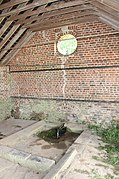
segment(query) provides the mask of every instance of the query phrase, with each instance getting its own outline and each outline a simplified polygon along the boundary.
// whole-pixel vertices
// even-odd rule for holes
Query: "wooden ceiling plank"
[[[7,21],[0,30],[0,38],[2,36],[7,29],[12,23],[14,21]],[[25,3],[21,4],[17,7],[20,8],[18,7],[22,7],[27,4]],[[4,19],[4,18],[3,17],[3,19]]]
[[[30,30],[33,26],[33,28],[39,26],[43,25],[41,24],[45,24],[50,23],[48,24],[55,22],[56,20],[56,22],[61,20],[59,19],[63,20],[67,20],[68,19],[66,14],[66,17],[64,13],[61,18],[58,16],[54,16],[53,20],[48,18],[47,19],[43,19],[43,22],[40,21],[33,24],[25,25],[26,28],[30,28]],[[81,17],[84,16],[90,15],[94,14],[94,11],[92,10],[88,10],[83,12],[77,11],[75,12],[77,12],[77,16]],[[72,18],[70,13],[69,12],[69,17]]]
[[[96,16],[97,14],[100,18],[100,16],[108,18],[106,17],[109,17],[111,19],[116,21],[119,22],[119,16],[115,16],[106,12],[102,10],[99,10],[96,12]]]
[[[101,15],[98,19],[102,22],[107,24],[108,25],[109,25],[114,29],[119,31],[119,22],[113,20],[108,18],[107,16],[107,18],[102,16]]]
[[[110,14],[117,16],[119,16],[119,12],[118,12],[107,6],[101,3],[99,3],[99,2],[95,0],[91,0],[91,4],[95,6],[97,8],[104,11],[109,13]]]
[[[0,48],[4,47],[3,46],[9,39],[18,28],[20,25],[16,25],[18,26],[14,25],[13,28],[12,26],[10,30],[2,40],[0,44]],[[1,32],[3,33],[0,33],[1,37],[2,35],[6,30],[12,23],[14,21],[9,21],[11,22],[6,22],[3,26],[2,30],[1,28],[2,31],[0,31]],[[21,4],[16,8],[22,7],[28,3],[26,2]]]
[[[28,13],[26,11],[24,14],[18,15],[13,17],[13,19],[12,18],[11,16],[9,19],[10,20],[16,20],[19,19],[19,20],[22,19],[23,21],[23,17],[25,20],[26,17],[39,14],[42,13],[48,12],[56,10],[61,9],[68,7],[79,5],[81,5],[89,2],[87,0],[83,1],[75,0],[73,1],[68,2],[66,1],[67,2],[63,1],[65,2],[62,1],[59,3],[55,5],[55,4],[45,8],[46,7],[40,7],[36,10]]]
[[[91,16],[79,17],[73,19],[69,19],[65,21],[61,21],[57,23],[52,24],[49,26],[50,25],[45,25],[33,28],[31,28],[31,31],[35,32],[40,31],[41,31],[45,30],[59,27],[68,25],[73,24],[87,22],[97,20],[97,16],[93,15],[89,15]]]
[[[2,36],[6,30],[11,24],[13,22],[9,21],[10,22],[6,22],[5,25],[4,24],[0,30],[0,36]]]
[[[110,7],[118,11],[119,11],[119,1],[111,0],[103,0],[103,2],[101,3],[105,4]]]
[[[3,39],[0,44],[1,49],[10,38],[14,33],[20,26],[20,25],[15,26],[17,25],[13,26],[12,28],[8,33]]]
[[[1,10],[12,7],[12,6],[20,4],[28,1],[29,0],[13,0],[15,1],[10,1],[6,3],[1,4],[0,6],[0,10]]]
[[[0,23],[3,21],[4,17],[2,18],[0,18]],[[0,3],[0,5],[3,1],[4,0],[1,0]]]
[[[25,11],[23,14],[15,14],[11,15],[8,19],[8,21],[13,20],[13,21],[19,19],[15,17],[19,17],[19,15],[22,19],[23,20],[24,19],[24,15],[27,14],[34,12],[33,9],[35,8]],[[34,0],[34,2],[37,2],[37,0]],[[38,9],[39,9],[39,8],[38,7]],[[28,16],[27,15],[27,17],[28,17]]]
[[[45,4],[49,4],[48,3],[57,1],[59,0],[37,0],[37,1],[27,5],[14,10],[12,10],[9,12],[4,13],[0,14],[0,17],[3,17],[11,15],[16,14],[23,11],[30,9],[32,9],[36,7],[41,6]]]
[[[7,54],[5,58],[2,60],[0,64],[2,65],[6,65],[12,58],[13,60],[13,58],[25,44],[33,37],[34,33],[29,31],[27,31],[19,41],[20,42],[16,44],[15,49],[9,52],[9,54]]]
[[[16,14],[9,17],[8,20],[8,21],[11,20],[24,20],[26,17],[36,15],[40,12],[39,11],[43,9],[43,8],[41,5],[37,10],[33,11],[32,12],[33,9],[28,10],[22,14],[16,15]]]
[[[112,0],[95,0],[96,2],[100,2],[99,3],[104,5],[118,12],[119,10],[119,2]]]
[[[0,23],[3,23],[2,22],[5,18],[6,17],[2,17],[1,19],[0,17]],[[1,12],[6,13],[8,11],[5,9]],[[0,5],[3,1],[3,0],[0,2]],[[11,9],[10,7],[9,10]],[[1,4],[0,6],[1,8]],[[0,25],[1,27],[1,24]]]
[[[4,20],[4,16],[3,18],[0,18],[0,23]]]
[[[26,29],[24,28],[25,29],[20,29],[19,31],[12,39],[1,52],[0,55],[0,60],[2,58],[7,51],[7,49],[8,51],[11,47],[17,40],[24,32]]]
[[[31,18],[19,21],[16,22],[16,24],[25,24],[24,27],[26,24],[30,24],[34,21],[38,21],[37,20],[39,21],[44,19],[45,18],[56,16],[69,13],[83,10],[92,9],[92,6],[88,5],[89,6],[76,6],[62,9],[58,10],[56,10],[46,13],[43,14],[43,16],[31,17]]]

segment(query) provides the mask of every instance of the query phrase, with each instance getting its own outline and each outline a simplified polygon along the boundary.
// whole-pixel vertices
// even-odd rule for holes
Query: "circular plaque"
[[[71,34],[67,34],[62,36],[61,37],[58,41],[57,46],[58,52],[63,55],[69,55],[75,52],[75,51],[77,47],[77,42],[76,38],[72,35]]]

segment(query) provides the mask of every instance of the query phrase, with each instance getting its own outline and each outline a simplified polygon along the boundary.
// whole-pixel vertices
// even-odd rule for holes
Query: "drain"
[[[74,141],[82,132],[81,130],[80,133],[76,133],[71,131],[70,129],[65,126],[65,123],[64,123],[61,125],[46,131],[42,131],[41,133],[41,131],[36,134],[39,139],[42,139],[49,142],[54,143],[58,143],[62,141]]]

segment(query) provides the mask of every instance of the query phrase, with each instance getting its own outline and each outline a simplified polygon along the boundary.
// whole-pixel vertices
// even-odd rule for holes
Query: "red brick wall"
[[[13,101],[19,108],[22,118],[30,118],[31,111],[40,112],[44,112],[48,114],[48,118],[52,120],[58,120],[60,119],[78,122],[83,120],[88,121],[94,121],[96,122],[109,121],[114,119],[119,120],[119,33],[111,27],[96,21],[92,23],[83,23],[66,27],[54,29],[36,33],[26,46],[10,61],[11,81],[11,87],[10,91]],[[64,57],[57,52],[56,45],[57,40],[65,33],[72,33],[77,39],[78,43],[78,47],[75,53],[69,56]],[[76,100],[72,101],[58,101],[58,99]],[[14,97],[26,97],[24,98],[16,98]],[[51,100],[42,100],[45,98]],[[53,101],[50,99],[56,99]]]
[[[13,83],[12,84],[11,96],[28,96],[58,98],[75,98],[81,100],[90,100],[119,101],[119,34],[116,33],[117,31],[102,23],[97,21],[92,23],[83,23],[75,25],[70,26],[65,28],[60,28],[36,33],[32,39],[27,43],[26,47],[19,51],[19,52],[16,56],[9,64],[11,68],[11,71],[43,69],[52,69],[56,68],[61,69],[63,63],[64,68],[80,68],[76,69],[61,71],[42,71],[32,72],[34,71],[19,73],[11,73]],[[57,51],[56,46],[56,42],[60,36],[68,30],[68,33],[74,34],[78,41],[78,47],[75,53],[67,57],[61,56]],[[84,69],[80,69],[81,67],[85,68],[90,67],[95,67],[97,68]],[[18,65],[19,67],[15,66]]]

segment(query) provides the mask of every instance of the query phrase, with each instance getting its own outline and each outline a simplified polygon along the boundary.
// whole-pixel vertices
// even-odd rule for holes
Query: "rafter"
[[[0,28],[0,35],[1,37],[9,26],[10,26],[11,22],[6,22],[5,26],[2,26],[1,30]]]
[[[10,38],[19,27],[21,25],[16,25],[18,26],[13,26],[11,29],[3,39],[0,44],[1,49],[3,46],[4,46],[7,41],[9,41]]]
[[[104,23],[106,23],[106,24],[111,26],[113,28],[119,31],[119,23],[118,22],[113,20],[108,17],[106,17],[100,16],[99,19],[101,21]]]
[[[68,25],[79,23],[92,21],[97,20],[101,21],[109,25],[113,28],[119,30],[119,1],[117,0],[60,0],[6,0],[8,1],[0,0],[0,21],[1,25],[0,30],[0,43],[1,51],[0,56],[2,64],[5,64],[16,54],[26,41],[30,39],[35,32],[63,26]]]
[[[107,18],[117,21],[119,24],[119,16],[116,16],[108,13],[102,10],[98,10],[96,13],[99,17],[102,16],[103,17],[107,17],[105,18],[109,17]]]
[[[1,40],[0,45],[1,49],[2,49],[0,54],[0,58],[4,58],[2,57],[7,53],[8,49],[6,50],[5,51],[5,47],[10,48],[15,42],[15,38],[17,41],[17,33],[14,38],[11,38],[14,33],[19,29],[20,25],[15,25],[11,26],[13,23],[13,21],[8,21],[8,23],[7,21],[1,30],[0,33]],[[19,4],[17,8],[24,7],[22,6],[26,5],[27,2],[23,2],[25,3]],[[3,39],[2,37],[3,33],[7,33],[6,34]],[[8,8],[11,9],[11,8],[12,7]],[[6,29],[10,28],[9,29],[9,30]],[[8,32],[5,31],[7,30]]]
[[[78,5],[80,6],[76,6],[60,9],[56,10],[46,13],[45,13],[41,16],[34,17],[34,16],[28,19],[23,20],[15,22],[17,23],[15,24],[26,24],[24,25],[25,27],[27,23],[28,24],[30,24],[34,21],[40,21],[44,19],[45,18],[49,18],[54,16],[63,15],[61,14],[66,14],[78,11],[83,11],[89,9],[87,10],[92,9],[92,6],[88,5],[83,6],[85,5]]]
[[[59,10],[65,8],[79,5],[83,5],[84,6],[89,5],[89,2],[86,0],[85,1],[79,0],[74,0],[72,1],[63,1],[56,3],[58,4],[53,3],[53,4],[47,7],[42,7],[44,6],[39,7],[37,10],[30,12],[26,12],[23,14],[18,15],[13,17],[12,16],[8,19],[11,20],[25,20],[27,17],[35,15],[42,13],[50,12],[55,10]]]
[[[6,3],[0,5],[0,10],[1,10],[12,7],[12,6],[21,4],[22,3],[29,1],[27,0],[13,0],[15,1],[10,1]]]
[[[117,16],[119,16],[119,11],[117,11],[106,5],[102,3],[101,3],[97,0],[91,0],[91,4],[95,7],[93,8],[97,8],[104,11],[109,13],[110,14]]]
[[[4,65],[9,62],[10,59],[14,57],[25,44],[31,39],[34,34],[33,32],[27,31],[26,32],[19,41],[19,43],[17,43],[15,47],[13,47],[15,48],[11,50],[9,54],[8,53],[2,61],[1,60],[1,65]]]
[[[30,29],[33,28],[37,27],[38,26],[43,26],[47,24],[51,24],[59,21],[67,21],[67,19],[72,19],[73,16],[73,19],[75,15],[75,18],[80,17],[81,17],[94,14],[94,11],[92,10],[84,10],[86,11],[81,12],[83,11],[76,11],[74,15],[74,13],[69,13],[69,15],[65,14],[60,15],[60,17],[57,15],[50,18],[52,19],[48,18],[44,19],[46,18],[42,18],[42,21],[39,21],[35,23],[27,25],[25,25],[25,27]]]
[[[20,21],[24,20],[28,17],[33,16],[39,14],[40,10],[44,9],[43,5],[42,7],[41,5],[38,9],[33,11],[33,9],[28,10],[22,14],[17,15],[15,14],[16,15],[11,15],[8,19],[8,21],[15,20],[20,20]]]
[[[44,24],[44,26],[42,23],[42,26],[39,26],[31,28],[30,30],[34,32],[41,31],[53,28],[55,28],[68,25],[71,24],[81,23],[84,22],[89,21],[87,22],[92,21],[93,21],[97,19],[97,16],[93,15],[89,15],[84,17],[79,17],[72,19],[67,19],[66,21],[62,21],[53,23],[51,23],[51,25]]]
[[[59,21],[64,21],[70,18],[71,20],[74,15],[76,19],[76,17],[81,17],[89,15],[92,15],[94,11],[92,10],[87,10],[85,11],[81,12],[83,11],[78,11],[70,13],[69,14],[69,18],[68,16],[67,18],[68,14],[62,14],[61,16],[61,13],[59,17],[59,15],[54,16],[50,18],[42,18],[41,21],[38,21],[32,24],[26,25],[25,26],[26,28],[30,28],[30,30],[33,26],[33,28],[38,26],[41,25],[39,26],[44,26],[46,24],[50,24],[55,22],[55,23]]]
[[[2,58],[5,54],[12,46],[24,32],[26,29],[24,28],[25,29],[20,29],[19,31],[12,39],[6,46],[4,50],[1,51],[0,55],[0,59],[2,59]]]
[[[37,1],[32,3],[20,8],[13,10],[10,11],[5,13],[0,14],[0,17],[5,17],[10,15],[19,13],[20,12],[30,9],[40,6],[45,5],[43,4],[48,4],[48,3],[57,1],[59,0],[39,0],[41,1],[38,0]]]
[[[109,7],[114,10],[119,11],[119,1],[117,0],[94,0],[99,2],[100,2],[100,3]]]

